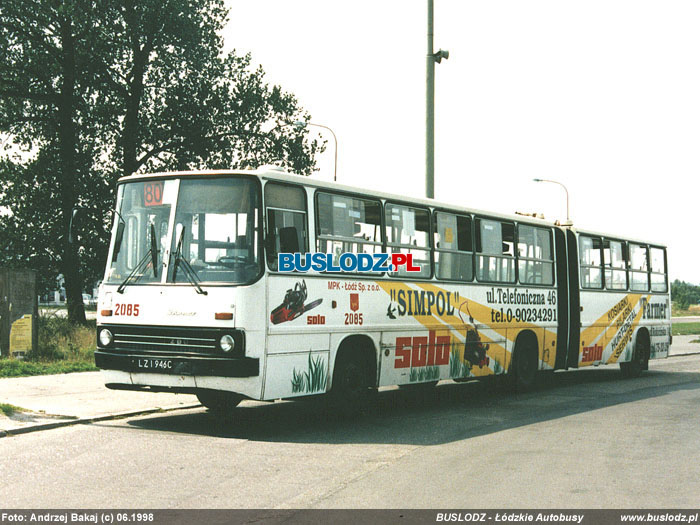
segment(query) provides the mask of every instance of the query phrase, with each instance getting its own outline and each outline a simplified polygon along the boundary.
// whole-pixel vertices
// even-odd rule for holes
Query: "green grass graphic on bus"
[[[410,368],[409,378],[410,382],[415,382],[436,381],[440,379],[440,370],[438,366],[432,366],[424,368]]]
[[[296,366],[292,372],[292,377],[291,381],[293,393],[308,393],[321,392],[325,391],[327,382],[326,365],[325,360],[320,355],[313,359],[309,353],[308,362],[308,366],[306,371],[297,371]]]
[[[465,378],[470,376],[471,372],[471,365],[463,362],[461,358],[457,349],[453,348],[450,355],[449,367],[450,371],[450,378],[455,379]]]

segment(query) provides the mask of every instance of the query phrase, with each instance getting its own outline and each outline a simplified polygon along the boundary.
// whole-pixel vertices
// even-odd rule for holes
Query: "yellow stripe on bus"
[[[615,349],[608,359],[607,364],[609,364],[617,362],[622,354],[627,345],[631,342],[633,335],[642,317],[644,310],[641,306],[635,317],[625,331],[620,340],[615,347]],[[624,330],[624,325],[622,327]]]
[[[492,317],[491,312],[496,310],[477,302],[463,298],[460,294],[458,311],[464,300],[469,300],[469,311],[475,320],[502,336],[507,341],[514,342],[522,330],[531,329],[536,335],[539,345],[538,358],[552,368],[556,358],[556,352],[548,352],[545,346],[545,341],[554,341],[556,346],[557,333],[535,324],[522,321],[518,322],[514,321],[508,324],[507,328],[489,324]],[[511,353],[505,345],[490,343],[501,348],[503,352],[504,359],[503,368],[508,369]],[[456,316],[448,316],[455,321],[450,323],[455,329],[464,331],[466,325],[461,319],[457,320]],[[438,287],[428,283],[418,284],[427,291],[444,291]],[[480,334],[483,338],[485,334]],[[465,316],[469,314],[464,312]]]
[[[628,313],[635,308],[642,296],[641,294],[628,294],[588,327],[581,331],[580,338],[582,347],[591,345],[598,340],[602,333],[610,327],[615,325],[618,318],[624,316],[626,311],[622,306],[624,301],[629,307]],[[619,312],[613,311],[619,307]]]

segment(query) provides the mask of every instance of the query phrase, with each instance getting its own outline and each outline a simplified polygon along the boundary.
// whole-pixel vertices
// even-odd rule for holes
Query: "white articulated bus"
[[[624,375],[637,376],[653,358],[667,357],[671,338],[666,251],[662,245],[568,228],[530,217],[505,215],[355,188],[271,170],[182,172],[130,176],[120,179],[108,263],[99,295],[96,362],[110,388],[194,393],[207,408],[231,408],[243,399],[271,400],[331,392],[341,399],[356,399],[378,387],[478,378],[506,373],[520,389],[531,385],[538,371],[619,363]],[[300,262],[319,252],[337,265],[342,254],[411,254],[413,268],[392,265],[383,273],[357,272],[279,271],[280,253],[301,253]]]

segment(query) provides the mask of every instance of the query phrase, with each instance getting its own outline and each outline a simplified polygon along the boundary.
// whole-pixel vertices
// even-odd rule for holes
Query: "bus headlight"
[[[220,338],[219,345],[222,351],[226,353],[231,352],[235,347],[235,341],[233,337],[229,334],[225,334]]]
[[[102,347],[107,347],[112,344],[113,340],[113,334],[107,329],[102,329],[99,333],[99,341]]]

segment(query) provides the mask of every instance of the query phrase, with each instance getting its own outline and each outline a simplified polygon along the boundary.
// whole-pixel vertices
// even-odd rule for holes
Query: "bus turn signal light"
[[[215,313],[215,320],[232,320],[234,315],[230,312],[221,312],[219,313]]]
[[[108,316],[112,316],[112,312],[113,313],[111,309],[106,309],[108,310],[101,310],[99,315],[107,317]]]

